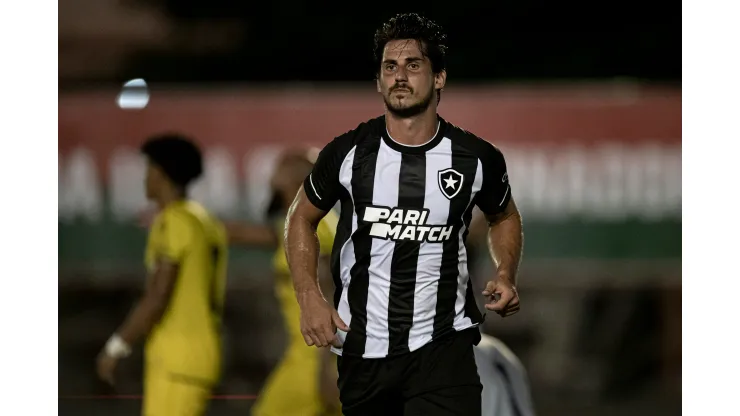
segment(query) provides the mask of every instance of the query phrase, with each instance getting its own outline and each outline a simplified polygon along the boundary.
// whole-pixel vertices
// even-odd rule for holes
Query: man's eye
[[[410,69],[414,69],[414,70],[419,68],[419,65],[415,63],[411,63],[409,66]]]
[[[395,70],[396,66],[392,64],[388,64],[387,66],[386,64],[386,69],[387,71],[391,71]]]

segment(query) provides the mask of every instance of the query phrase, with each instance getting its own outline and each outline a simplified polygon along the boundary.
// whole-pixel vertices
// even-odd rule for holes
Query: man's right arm
[[[307,346],[326,347],[330,345],[341,348],[341,344],[336,334],[337,327],[347,333],[350,329],[341,319],[336,311],[323,296],[320,287],[318,276],[319,243],[316,231],[318,224],[327,212],[315,206],[308,199],[302,186],[289,210],[286,225],[285,250],[292,277],[298,303],[301,310],[301,331]]]
[[[286,220],[284,244],[287,260],[291,273],[298,302],[301,309],[301,330],[307,344],[323,347],[333,344],[337,347],[336,327],[348,332],[348,327],[343,323],[334,309],[322,295],[318,278],[318,263],[320,251],[317,229],[319,223],[339,199],[340,191],[342,187],[339,181],[339,173],[345,154],[340,148],[342,143],[339,138],[328,144],[320,153],[311,173],[305,180],[289,209]]]
[[[315,207],[308,199],[302,185],[288,212],[285,230],[285,250],[288,263],[290,268],[296,294],[300,302],[302,296],[309,294],[320,293],[320,288],[318,277],[319,242],[316,232],[319,222],[328,212]]]
[[[294,280],[294,286],[299,299],[301,295],[315,291],[320,291],[317,274],[319,253],[319,243],[317,231],[320,222],[333,207],[338,200],[340,191],[339,172],[343,155],[338,143],[339,139],[335,139],[324,147],[320,153],[310,173],[297,193],[289,209],[286,220],[284,244],[289,267]]]

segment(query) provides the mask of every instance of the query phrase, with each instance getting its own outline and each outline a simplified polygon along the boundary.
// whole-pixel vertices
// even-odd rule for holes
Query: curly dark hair
[[[437,74],[446,69],[447,36],[440,25],[431,20],[416,13],[397,14],[381,26],[374,35],[374,51],[375,73],[377,78],[380,73],[380,69],[383,57],[383,51],[387,43],[394,40],[411,39],[418,41],[422,55],[430,60],[433,73]],[[437,102],[441,101],[441,90],[437,90]]]
[[[423,56],[429,59],[434,73],[438,73],[446,69],[447,36],[440,25],[431,20],[416,13],[397,14],[381,26],[374,35],[374,52],[376,75],[379,73],[385,45],[390,41],[404,39],[412,39],[418,41]]]
[[[183,135],[176,133],[166,133],[149,137],[141,147],[141,152],[153,163],[160,167],[169,178],[175,185],[184,189],[193,181],[202,175],[203,169],[202,153],[198,146],[189,138]]]

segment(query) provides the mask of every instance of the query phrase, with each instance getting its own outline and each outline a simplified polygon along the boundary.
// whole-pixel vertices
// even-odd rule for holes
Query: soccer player
[[[146,186],[147,197],[158,205],[159,211],[151,226],[145,256],[145,263],[149,271],[144,294],[120,328],[112,335],[99,356],[97,366],[99,376],[110,383],[114,383],[114,371],[119,360],[128,356],[134,344],[146,335],[143,416],[196,416],[204,414],[212,390],[219,379],[221,367],[221,323],[225,289],[228,248],[225,229],[221,223],[199,204],[187,198],[188,185],[202,174],[202,156],[197,146],[187,138],[172,133],[154,137],[146,141],[141,149],[147,159]]]
[[[522,248],[522,220],[512,198],[504,157],[494,145],[442,119],[436,111],[447,76],[445,35],[437,24],[416,14],[400,14],[390,20],[375,33],[377,88],[385,103],[385,115],[363,123],[326,145],[290,208],[286,232],[286,251],[301,313],[301,328],[306,344],[324,347],[331,344],[338,355],[339,387],[343,413],[348,416],[389,414],[481,416],[481,385],[472,348],[481,339],[478,327],[482,320],[469,278],[465,240],[473,206],[479,206],[489,224],[488,239],[497,271],[482,292],[488,299],[485,308],[505,318],[519,311],[519,299],[515,286]],[[332,257],[332,270],[337,286],[332,306],[320,293],[317,277],[319,245],[315,234],[318,224],[338,200],[342,205]]]
[[[513,352],[501,341],[491,336],[483,334],[480,342],[474,349],[476,363],[483,387],[482,398],[482,416],[534,416],[534,409],[526,370]]]
[[[273,195],[268,211],[268,215],[271,226],[260,226],[236,223],[227,223],[227,230],[231,244],[274,249],[273,264],[276,296],[279,302],[288,336],[288,345],[280,362],[270,375],[251,411],[254,416],[319,416],[340,415],[337,381],[336,359],[328,348],[318,349],[305,346],[300,328],[300,310],[295,296],[283,246],[284,225],[287,209],[305,178],[313,167],[317,151],[311,150],[307,151],[301,150],[288,151],[279,160],[271,180]],[[333,287],[328,262],[334,240],[337,221],[336,213],[331,212],[319,222],[316,232],[321,247],[319,255],[319,273],[322,293],[332,293]]]

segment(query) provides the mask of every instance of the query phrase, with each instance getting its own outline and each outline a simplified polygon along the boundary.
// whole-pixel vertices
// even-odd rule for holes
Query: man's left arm
[[[157,262],[156,270],[148,277],[148,283],[144,294],[116,333],[128,345],[133,345],[146,336],[161,318],[167,307],[179,273],[179,265],[166,258],[159,258]]]
[[[107,342],[98,359],[98,373],[101,378],[113,384],[113,374],[118,360],[129,356],[133,345],[148,335],[154,326],[159,322],[166,310],[179,274],[179,265],[192,238],[191,230],[177,218],[171,218],[154,225],[162,228],[151,231],[160,233],[159,238],[155,239],[159,245],[156,255],[156,264],[154,269],[148,277],[145,291],[123,323]]]
[[[488,235],[488,244],[491,257],[496,268],[496,278],[488,282],[483,294],[489,298],[489,302],[485,305],[486,309],[493,311],[505,318],[519,311],[519,297],[516,289],[517,275],[522,253],[523,245],[522,219],[511,195],[511,190],[504,156],[497,148],[490,146],[481,156],[483,171],[483,184],[481,190],[476,198],[477,204],[485,216],[489,224]]]
[[[489,225],[487,239],[489,252],[493,261],[497,268],[497,273],[499,277],[503,277],[512,284],[516,284],[516,279],[522,252],[523,242],[522,220],[513,198],[507,204],[505,209],[501,213],[493,215],[486,216]]]

